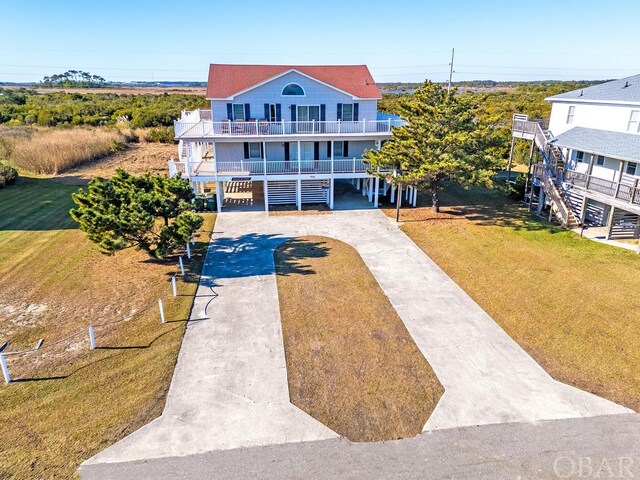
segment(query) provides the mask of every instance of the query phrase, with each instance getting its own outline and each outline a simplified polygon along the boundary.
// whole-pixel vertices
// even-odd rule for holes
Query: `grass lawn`
[[[184,280],[178,282],[180,297],[172,298],[169,278],[176,270],[177,261],[149,262],[141,251],[127,250],[112,257],[102,256],[77,228],[67,212],[72,206],[70,195],[76,188],[44,179],[21,177],[16,185],[0,190],[0,342],[11,341],[7,351],[33,346],[39,337],[46,339],[38,353],[20,357],[7,357],[12,376],[20,381],[0,387],[0,478],[72,478],[79,463],[161,414],[189,311],[215,216],[209,214],[193,248],[197,254],[188,264],[189,271]],[[86,328],[89,323],[95,325],[131,318],[96,330],[97,349],[90,352]],[[160,324],[156,301],[163,297],[168,324]],[[83,332],[80,336],[66,338],[77,332]]]
[[[347,244],[329,238],[308,236],[290,240],[276,249],[275,259],[290,395],[293,403],[338,433],[356,442],[386,440],[414,436],[420,433],[442,394],[443,389],[431,368],[415,344],[400,318],[355,249]]]
[[[513,338],[535,358],[555,378],[640,411],[640,256],[630,251],[597,243],[543,222],[495,191],[480,189],[464,190],[453,187],[441,197],[442,213],[436,215],[428,206],[402,211],[403,230],[448,274]],[[430,196],[422,193],[422,201],[429,204]],[[394,219],[396,210],[390,209],[385,212]]]

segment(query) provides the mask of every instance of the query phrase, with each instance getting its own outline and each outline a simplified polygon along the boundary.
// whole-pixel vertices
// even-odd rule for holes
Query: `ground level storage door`
[[[291,180],[289,181],[268,181],[268,201],[269,205],[288,204],[296,204],[296,180]]]
[[[326,203],[328,196],[328,188],[329,180],[301,180],[301,203]]]

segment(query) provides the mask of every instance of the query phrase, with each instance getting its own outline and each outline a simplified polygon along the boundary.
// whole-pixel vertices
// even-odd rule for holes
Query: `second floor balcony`
[[[358,158],[345,159],[323,160],[247,160],[214,162],[210,160],[194,161],[169,161],[169,172],[171,177],[180,174],[185,178],[228,176],[239,177],[262,176],[271,176],[275,175],[286,176],[308,175],[312,174],[335,175],[353,174],[357,175],[366,174],[370,166],[364,159]]]
[[[175,136],[176,140],[236,139],[240,140],[261,137],[270,137],[274,136],[285,137],[334,137],[338,136],[353,137],[380,138],[390,137],[393,128],[402,126],[406,123],[401,120],[389,118],[383,120],[335,121],[321,121],[317,120],[301,121],[269,121],[265,119],[251,119],[247,121],[234,121],[226,120],[218,122],[211,121],[211,111],[198,110],[193,112],[183,112],[182,118],[174,122]]]

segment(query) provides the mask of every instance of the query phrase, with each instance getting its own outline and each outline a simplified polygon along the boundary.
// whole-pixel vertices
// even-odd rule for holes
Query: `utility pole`
[[[452,48],[452,54],[450,66],[450,71],[448,85],[448,93],[450,92],[452,80],[452,76],[454,72],[454,56],[455,50],[456,49]]]

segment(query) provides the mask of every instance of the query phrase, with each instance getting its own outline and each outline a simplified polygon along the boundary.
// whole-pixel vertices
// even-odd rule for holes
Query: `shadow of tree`
[[[304,260],[308,258],[319,258],[327,256],[330,250],[323,241],[313,241],[302,238],[294,238],[283,243],[275,249],[274,256],[276,274],[280,276],[297,275],[307,275],[317,273],[309,265],[304,263]]]

